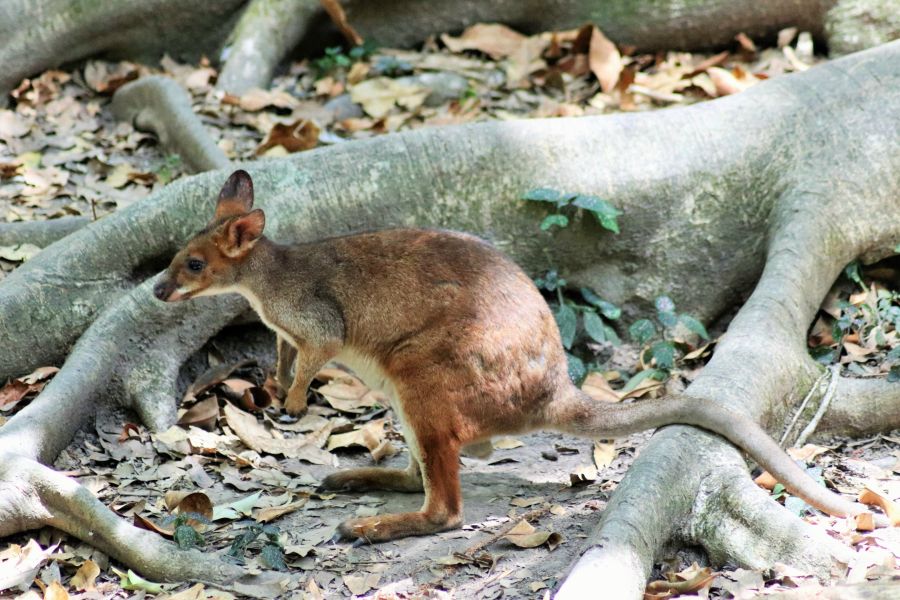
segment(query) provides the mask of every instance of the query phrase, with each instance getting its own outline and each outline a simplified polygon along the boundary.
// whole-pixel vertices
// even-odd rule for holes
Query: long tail
[[[646,400],[628,404],[615,404],[594,400],[573,386],[548,406],[546,416],[548,426],[558,430],[593,439],[613,438],[644,430],[672,424],[681,424],[697,426],[722,436],[747,453],[790,491],[812,506],[832,516],[843,517],[867,512],[867,507],[847,500],[829,491],[814,480],[786,454],[758,423],[744,414],[729,409],[717,403],[686,397],[672,397],[655,400]],[[877,527],[889,527],[889,521],[881,515],[874,515]]]

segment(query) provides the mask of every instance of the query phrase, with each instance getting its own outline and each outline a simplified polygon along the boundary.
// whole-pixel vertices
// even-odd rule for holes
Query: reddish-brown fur
[[[718,432],[745,449],[811,503],[834,513],[855,512],[849,503],[842,504],[805,476],[752,420],[714,404],[680,399],[611,406],[592,401],[571,383],[557,326],[548,306],[530,279],[511,260],[482,240],[466,234],[437,230],[397,229],[365,233],[288,246],[276,244],[262,236],[265,219],[261,210],[252,210],[252,184],[248,174],[238,170],[224,185],[212,223],[178,254],[154,291],[161,300],[175,300],[228,291],[241,292],[278,336],[277,380],[286,392],[286,409],[294,415],[305,410],[307,388],[314,374],[328,361],[336,358],[359,372],[369,384],[385,390],[392,398],[410,448],[410,467],[406,470],[367,468],[334,473],[322,483],[329,489],[425,491],[425,503],[419,512],[350,519],[338,529],[345,537],[378,541],[458,527],[462,518],[458,454],[463,447],[482,444],[493,435],[548,428],[594,437],[607,437],[676,422],[694,424]],[[204,264],[201,272],[192,272],[188,265],[199,260]]]

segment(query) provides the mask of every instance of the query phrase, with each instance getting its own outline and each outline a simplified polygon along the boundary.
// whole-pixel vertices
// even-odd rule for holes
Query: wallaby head
[[[261,209],[253,209],[253,185],[250,175],[242,170],[237,170],[229,177],[219,194],[214,216],[208,225],[191,239],[181,251],[176,254],[167,270],[154,288],[154,294],[158,299],[169,302],[189,299],[193,297],[228,292],[234,284],[238,268],[247,258],[252,248],[262,236],[265,223],[265,215]]]

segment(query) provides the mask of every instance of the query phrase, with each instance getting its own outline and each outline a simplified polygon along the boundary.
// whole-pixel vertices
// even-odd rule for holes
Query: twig
[[[522,520],[531,520],[540,517],[550,509],[547,508],[540,508],[528,512],[520,516],[511,519],[496,532],[486,539],[471,546],[465,550],[462,554],[468,557],[472,557],[478,552],[497,541],[507,534]]]
[[[830,405],[839,375],[839,365],[833,365],[828,369],[831,373],[831,378],[828,387],[816,413],[805,429],[801,433],[794,445],[798,447],[803,445],[808,437],[813,433]]]
[[[793,430],[813,395],[819,388],[821,384],[824,380],[828,373],[827,368],[816,380],[811,387],[809,391],[802,401],[800,406],[795,413],[788,427],[783,434],[780,440],[779,445],[783,447],[787,439]]]

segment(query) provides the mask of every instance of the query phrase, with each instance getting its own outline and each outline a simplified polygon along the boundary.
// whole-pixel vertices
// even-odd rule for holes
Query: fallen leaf
[[[742,71],[734,72],[718,67],[711,67],[707,71],[715,86],[718,95],[723,96],[741,92],[758,82],[756,78],[748,75]]]
[[[279,506],[261,508],[254,512],[253,516],[256,521],[263,523],[267,523],[274,520],[283,515],[293,512],[302,507],[308,502],[308,498],[302,498],[302,499]]]
[[[320,129],[313,121],[306,119],[301,119],[290,124],[276,123],[269,132],[265,139],[257,148],[255,152],[257,156],[263,155],[266,151],[277,146],[284,148],[289,154],[314,148],[318,143]]]
[[[22,137],[31,130],[27,122],[13,111],[4,109],[0,111],[0,139],[6,139]]]
[[[595,441],[593,448],[593,458],[595,466],[598,471],[610,465],[617,455],[617,451],[614,444]]]
[[[261,492],[256,492],[252,494],[225,505],[218,505],[213,507],[213,515],[211,520],[215,521],[223,519],[232,520],[251,516],[253,510],[260,501]]]
[[[181,514],[190,513],[198,514],[208,520],[212,520],[213,514],[213,504],[209,497],[203,492],[190,492],[182,490],[170,491],[165,494],[165,504],[170,511]],[[201,521],[197,521],[193,519],[188,519],[186,523],[199,531],[203,531],[207,525]]]
[[[520,498],[515,498],[510,501],[510,504],[522,508],[526,508],[544,502],[545,498],[541,496],[542,497]]]
[[[801,460],[806,462],[810,462],[817,456],[833,449],[830,448],[813,444],[806,444],[800,448],[789,448],[786,450],[789,456],[795,460]]]
[[[157,600],[206,600],[207,596],[204,584],[198,583],[184,591],[169,595],[157,597]],[[211,598],[220,598],[216,594],[215,596],[211,596]],[[227,598],[229,596],[223,596],[223,598]]]
[[[555,548],[561,540],[561,536],[558,533],[546,531],[538,531],[526,521],[522,520],[507,533],[504,538],[516,546],[522,548],[533,548],[541,545],[547,543]]]
[[[23,262],[30,259],[41,251],[41,248],[33,244],[27,243],[7,246],[0,246],[0,258],[12,262]]]
[[[504,25],[498,24],[476,24],[469,27],[458,37],[454,37],[444,34],[439,37],[451,52],[457,53],[467,50],[478,50],[497,60],[511,55],[525,43],[528,37]]]
[[[647,586],[646,591],[649,594],[657,594],[670,593],[674,595],[691,594],[709,586],[717,575],[708,568],[702,568],[692,578],[685,580],[670,581],[662,580],[650,582]]]
[[[55,547],[44,549],[33,539],[29,539],[28,543],[24,546],[10,544],[4,550],[0,551],[0,591],[6,590],[26,584],[31,584],[41,567],[46,563]]]
[[[43,600],[68,600],[69,595],[66,589],[57,581],[52,581],[46,588],[44,591]]]
[[[495,439],[492,443],[494,449],[498,449],[507,450],[516,448],[521,447],[525,445],[521,440],[515,438],[509,437],[503,437],[496,440]]]
[[[621,57],[616,47],[597,27],[593,27],[592,34],[590,39],[589,62],[590,68],[599,81],[602,91],[609,94],[615,87],[623,67]]]
[[[581,389],[592,398],[599,401],[612,402],[620,402],[618,394],[614,391],[605,377],[600,373],[592,371],[587,376],[582,384]]]
[[[270,431],[260,424],[256,417],[230,404],[226,404],[224,408],[225,419],[229,426],[238,438],[251,449],[272,454],[279,454],[291,458],[304,458],[322,451],[313,445],[304,437],[298,437],[287,439],[274,437]]]
[[[859,494],[858,499],[860,503],[871,506],[878,506],[883,511],[890,521],[892,527],[900,526],[900,507],[890,499],[881,493],[867,487]]]
[[[860,531],[873,531],[875,527],[874,515],[869,512],[864,512],[854,516],[853,521],[855,530]]]
[[[164,590],[162,585],[145,579],[139,576],[130,569],[126,572],[121,571],[113,567],[109,567],[115,574],[120,577],[120,584],[122,588],[126,590],[141,591],[154,594],[161,594]]]
[[[334,434],[329,437],[327,446],[327,450],[332,451],[338,448],[345,448],[353,446],[363,446],[373,453],[382,444],[385,434],[386,419],[376,419],[353,431],[339,434]]]
[[[278,90],[266,90],[255,88],[238,97],[226,93],[222,98],[223,104],[236,105],[245,111],[256,112],[269,107],[292,109],[299,105],[299,101],[293,96],[284,91]]]
[[[768,471],[763,471],[759,476],[754,479],[754,483],[761,487],[770,491],[774,489],[778,482]]]
[[[192,400],[201,393],[229,378],[232,373],[237,369],[255,364],[255,360],[249,359],[235,363],[218,365],[208,369],[202,374],[188,387],[182,400],[182,403]]]
[[[384,117],[396,105],[408,110],[413,110],[421,106],[430,92],[427,88],[410,83],[405,83],[386,77],[375,77],[350,87],[350,92],[352,101],[361,105],[366,113],[375,118]]]
[[[214,396],[210,397],[198,402],[184,413],[179,419],[176,424],[186,429],[193,426],[209,431],[213,431],[215,429],[219,414],[219,405],[218,398]]]
[[[79,591],[95,591],[95,579],[100,573],[100,568],[93,560],[87,559],[78,569],[70,581],[70,585]]]
[[[371,573],[363,575],[346,575],[342,577],[344,583],[353,595],[361,595],[372,589],[376,588],[381,577],[381,573]]]
[[[597,469],[591,465],[581,465],[574,470],[570,475],[570,482],[572,486],[586,485],[596,480],[598,476]]]

